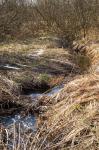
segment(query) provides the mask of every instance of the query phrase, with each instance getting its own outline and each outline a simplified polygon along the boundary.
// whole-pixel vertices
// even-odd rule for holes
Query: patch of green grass
[[[38,78],[39,78],[40,81],[49,82],[50,80],[50,76],[48,74],[44,73],[42,74],[40,74]]]

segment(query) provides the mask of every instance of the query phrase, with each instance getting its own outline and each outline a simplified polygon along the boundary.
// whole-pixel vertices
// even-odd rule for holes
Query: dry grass
[[[4,116],[7,115],[12,114],[16,111],[21,109],[21,110],[25,109],[27,110],[31,109],[31,106],[33,109],[34,104],[31,98],[26,96],[21,96],[20,93],[20,88],[17,83],[12,80],[7,78],[8,77],[2,76],[0,76],[0,116]]]
[[[27,143],[22,145],[23,144],[18,143],[18,145],[14,146],[14,150],[20,150],[22,149],[24,145],[27,146],[24,148],[31,150],[47,150],[45,149],[52,150],[95,150],[99,148],[99,75],[95,74],[90,74],[83,76],[79,76],[74,80],[70,82],[66,85],[65,86],[62,91],[55,96],[50,98],[48,102],[50,106],[45,114],[41,115],[41,117],[40,121],[38,125],[38,129],[34,136],[31,132],[31,134],[27,132],[25,135],[25,139],[23,139],[23,143]],[[21,134],[21,139],[24,138]]]
[[[93,75],[88,75],[82,76],[74,80],[67,84],[61,92],[54,97],[49,100],[49,102],[54,102],[54,103],[45,114],[42,118],[42,120],[44,119],[45,121],[39,124],[45,123],[44,127],[41,131],[41,133],[39,137],[36,142],[36,145],[37,149],[42,150],[40,149],[45,150],[47,149],[52,150],[56,149],[63,150],[67,150],[71,149],[76,150],[94,150],[99,148],[99,75],[95,74],[91,74]],[[34,148],[33,146],[32,149]]]
[[[25,136],[21,135],[19,131],[18,135],[19,139],[18,138],[19,143],[15,145],[13,143],[13,150],[47,150],[45,149],[52,150],[98,150],[99,148],[99,73],[96,73],[95,68],[94,66],[98,66],[99,56],[99,50],[98,52],[99,45],[97,44],[89,44],[84,48],[86,56],[88,56],[90,60],[90,72],[87,74],[77,76],[69,82],[66,83],[64,87],[58,94],[54,95],[51,97],[43,97],[43,98],[39,100],[39,104],[37,104],[38,109],[44,110],[44,114],[42,113],[39,118],[38,121],[38,128],[35,134],[35,135],[31,132],[25,132]],[[8,88],[7,89],[9,93],[9,87],[13,87],[14,86],[10,86],[12,82],[11,83],[6,79],[2,79],[6,81],[1,85],[4,89]],[[28,102],[24,100],[24,106],[26,107],[28,106]],[[27,143],[22,145],[20,142],[20,137],[23,141],[23,143]],[[18,137],[16,136],[14,131],[13,136],[14,134],[13,139],[15,141],[14,137]],[[4,146],[4,149],[7,150],[7,146]],[[33,107],[30,102],[30,107]],[[7,85],[6,87],[6,83],[8,83]],[[11,89],[10,92],[11,94]]]
[[[7,97],[7,99],[6,100],[12,99],[13,102],[13,98],[15,97],[15,95],[17,95],[19,90],[18,90],[18,87],[15,82],[1,75],[0,75],[0,102],[3,101],[3,97],[5,99],[4,95],[6,96],[6,95],[9,95],[9,98]],[[4,95],[2,94],[5,93]],[[13,98],[12,97],[13,97]]]
[[[19,93],[19,89],[16,83],[13,81],[3,76],[0,76],[0,116],[3,115],[10,114],[19,108],[20,104],[19,106],[18,100],[19,101],[18,97]]]
[[[90,71],[92,72],[93,71],[91,70],[96,71],[96,69],[99,63],[99,40],[92,40],[84,39],[73,43],[73,49],[71,57],[72,61],[78,66],[80,67],[81,71],[85,71],[89,72],[87,71],[91,72]]]
[[[10,41],[7,43],[0,43],[0,53],[6,52],[13,53],[17,54],[18,53],[26,55],[30,54],[34,54],[38,49],[44,49],[44,52],[43,57],[54,58],[63,59],[63,56],[65,61],[66,57],[68,57],[68,51],[63,49],[62,47],[59,47],[59,42],[62,40],[54,37],[48,37],[50,36],[43,37],[41,36],[40,38],[36,38],[32,39],[34,38],[24,40],[22,41]]]
[[[92,67],[96,65],[98,65],[99,61],[99,41],[98,43],[94,43],[88,46],[86,49],[87,54],[91,60],[92,64]]]

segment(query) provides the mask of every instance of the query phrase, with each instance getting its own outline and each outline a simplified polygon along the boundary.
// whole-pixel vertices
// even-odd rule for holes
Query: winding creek
[[[23,145],[23,141],[25,141],[25,139],[21,139],[17,136],[20,136],[21,133],[24,137],[24,133],[29,132],[29,130],[34,132],[31,133],[34,133],[36,131],[37,127],[37,121],[38,117],[33,114],[28,113],[27,115],[24,111],[19,111],[14,114],[5,116],[0,116],[0,125],[1,129],[4,129],[4,133],[2,133],[6,136],[4,138],[6,137],[6,142],[10,150],[11,147],[11,149],[15,146],[14,144],[18,142],[19,139],[21,143],[22,141],[22,145]],[[49,97],[54,96],[54,94],[56,94],[61,91],[64,86],[65,85],[58,85],[60,86],[56,86],[49,90],[43,93],[37,91],[37,92],[30,93],[27,97],[31,97],[33,101],[35,101],[44,96],[48,96]],[[0,65],[0,70],[19,70],[25,67],[26,67],[26,65],[16,64],[6,64],[8,63]],[[34,52],[36,53],[31,53],[28,55],[30,58],[34,57],[38,57],[42,55],[44,53],[44,49],[38,49]],[[15,140],[13,137],[15,136]],[[6,135],[5,134],[6,131]],[[14,135],[15,133],[16,135]]]

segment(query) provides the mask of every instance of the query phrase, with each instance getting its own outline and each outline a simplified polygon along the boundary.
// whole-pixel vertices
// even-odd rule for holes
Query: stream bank
[[[18,113],[18,111],[14,112],[14,114],[12,114],[5,116],[1,116],[0,119],[0,126],[2,133],[0,133],[1,135],[1,137],[4,143],[7,144],[7,145],[10,150],[11,147],[11,150],[16,142],[16,145],[19,141],[19,136],[21,136],[20,142],[25,141],[24,136],[26,135],[24,134],[29,134],[29,132],[33,134],[35,134],[35,133],[37,129],[37,123],[38,117],[37,117],[38,115],[33,114],[33,111],[32,113],[27,111],[27,113],[25,108],[24,108],[23,112],[21,109]],[[27,95],[27,97],[31,97],[31,98],[33,102],[37,101],[42,97],[47,96],[45,97],[50,97],[55,95],[63,89],[64,85],[59,85],[61,86],[57,86],[49,90],[44,93],[40,93],[40,92],[33,93],[29,95]],[[13,137],[13,136],[15,136],[15,140]],[[14,133],[13,131],[14,129]],[[15,135],[14,134],[15,131]],[[22,144],[23,146],[23,143]]]
[[[12,104],[12,108],[17,107],[9,113],[11,114],[8,114],[0,117],[0,126],[3,131],[7,131],[6,135],[7,139],[6,144],[8,141],[8,145],[12,146],[12,147],[17,144],[17,140],[19,142],[25,141],[24,136],[25,133],[25,136],[30,134],[29,133],[33,135],[38,127],[37,123],[39,118],[40,118],[47,109],[50,106],[45,105],[45,107],[43,104],[48,102],[49,104],[49,100],[56,95],[63,89],[64,85],[62,82],[64,81],[64,78],[69,82],[71,78],[79,74],[79,68],[69,60],[69,54],[68,50],[65,50],[61,48],[58,49],[54,47],[55,48],[50,48],[50,46],[47,47],[42,49],[42,47],[35,50],[33,49],[25,53],[24,52],[20,53],[15,53],[11,52],[11,53],[4,52],[4,54],[1,60],[1,64],[2,64],[0,69],[3,73],[1,74],[3,74],[1,78],[5,77],[3,81],[1,88],[0,86],[2,100],[1,105],[3,101],[5,103],[5,107],[10,109],[10,108]],[[11,101],[11,103],[9,107],[6,106],[9,105],[9,101]],[[23,139],[20,140],[20,133]],[[7,109],[4,109],[4,110],[6,114]],[[12,144],[10,144],[11,140],[13,141]],[[40,117],[37,116],[40,115]],[[52,101],[51,104],[53,103]]]

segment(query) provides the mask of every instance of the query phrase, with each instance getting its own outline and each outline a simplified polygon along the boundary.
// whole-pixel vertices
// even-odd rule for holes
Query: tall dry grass
[[[84,71],[87,72],[93,72],[91,71],[96,72],[97,70],[97,68],[99,64],[99,41],[97,40],[93,40],[83,39],[76,42],[73,42],[73,43],[71,58],[74,64],[75,63],[78,67],[79,65],[80,70],[84,72]]]
[[[4,103],[8,101],[12,101],[13,102],[16,98],[18,94],[18,90],[19,92],[18,87],[16,84],[13,80],[9,79],[8,78],[3,76],[4,75],[0,75],[0,102],[4,102]]]
[[[41,133],[39,133],[39,136],[36,142],[34,147],[33,145],[31,150],[35,148],[39,150],[47,150],[45,149],[52,150],[57,150],[55,149],[64,150],[72,150],[95,150],[99,148],[99,75],[95,74],[89,74],[84,76],[79,77],[76,79],[67,84],[62,91],[53,98],[50,99],[50,102],[57,102],[53,104],[55,105],[50,106],[48,110],[42,118],[43,121],[39,124],[45,123],[43,124],[44,126],[42,130],[41,128]]]

